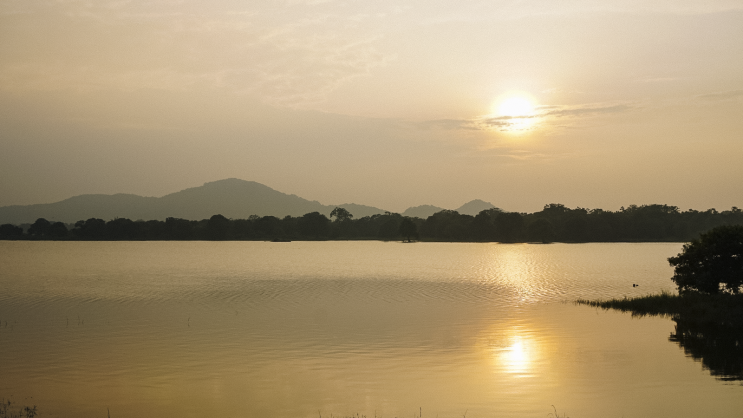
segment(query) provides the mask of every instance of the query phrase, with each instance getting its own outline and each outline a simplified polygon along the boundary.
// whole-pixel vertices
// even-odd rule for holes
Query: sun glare
[[[536,111],[535,106],[531,100],[521,95],[508,96],[494,105],[494,113],[491,119],[491,125],[497,129],[503,131],[522,131],[529,130],[536,122]]]
[[[534,107],[529,100],[521,97],[512,97],[502,102],[498,108],[498,112],[500,116],[517,117],[532,116],[534,111]]]

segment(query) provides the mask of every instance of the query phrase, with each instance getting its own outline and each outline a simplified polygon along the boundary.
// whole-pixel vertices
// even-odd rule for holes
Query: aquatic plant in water
[[[19,408],[16,413],[11,400],[0,399],[0,418],[34,418],[38,414],[36,404],[32,407],[26,406]]]

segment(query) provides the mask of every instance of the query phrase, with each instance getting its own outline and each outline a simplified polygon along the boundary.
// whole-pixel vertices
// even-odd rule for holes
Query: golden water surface
[[[555,408],[571,417],[743,417],[743,388],[739,381],[721,381],[669,338],[675,322],[662,318],[643,318],[571,304],[575,299],[634,296],[672,288],[672,271],[665,258],[679,253],[682,244],[514,244],[339,242],[0,242],[0,396],[18,404],[38,405],[41,417],[138,417],[319,417],[360,415],[383,417],[544,417]]]

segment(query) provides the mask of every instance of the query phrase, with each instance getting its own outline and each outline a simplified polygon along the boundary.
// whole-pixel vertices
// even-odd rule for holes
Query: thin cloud
[[[509,116],[489,117],[485,117],[479,120],[479,125],[489,128],[493,128],[501,130],[529,130],[531,126],[526,126],[523,128],[518,128],[518,126],[523,125],[525,121],[529,121],[538,117],[537,115],[529,115],[525,116]]]
[[[548,117],[552,116],[557,117],[571,117],[585,116],[599,114],[603,114],[620,113],[632,110],[634,110],[634,107],[626,104],[620,104],[611,106],[577,107],[570,108],[564,107],[554,107],[543,112],[539,116],[544,117]]]
[[[417,124],[420,127],[427,129],[434,128],[446,130],[479,130],[476,124],[472,120],[462,119],[438,119],[434,120],[424,121]]]
[[[551,119],[579,119],[621,113],[635,110],[638,106],[630,104],[618,104],[602,105],[592,104],[590,105],[571,106],[551,105],[543,105],[536,108],[534,114],[521,116],[499,116],[487,115],[469,119],[444,119],[430,120],[418,123],[417,126],[426,129],[461,130],[488,130],[511,131],[521,131],[530,130],[549,123]],[[562,127],[569,127],[570,124],[566,125],[563,121]]]
[[[699,98],[705,100],[712,100],[714,101],[719,100],[728,100],[743,97],[743,89],[734,90],[730,91],[705,94],[697,96]]]
[[[52,8],[44,1],[30,0],[13,8],[0,7],[0,14],[28,12],[58,16],[57,22],[73,22],[80,34],[86,34],[103,24],[110,27],[112,36],[100,41],[90,35],[92,44],[105,43],[106,47],[80,49],[74,60],[61,56],[51,64],[18,54],[0,59],[0,90],[17,90],[27,88],[38,90],[129,90],[148,88],[181,91],[204,85],[241,94],[253,94],[273,105],[301,108],[324,102],[330,93],[351,79],[371,74],[375,68],[385,65],[395,57],[377,48],[384,33],[376,28],[379,20],[376,13],[352,13],[332,7],[326,12],[314,9],[325,2],[271,3],[260,5],[244,4],[237,8],[227,3],[217,3],[213,8],[186,1],[174,10],[171,0],[155,0],[151,2],[117,1],[98,2],[57,0]],[[149,57],[145,65],[138,57]]]

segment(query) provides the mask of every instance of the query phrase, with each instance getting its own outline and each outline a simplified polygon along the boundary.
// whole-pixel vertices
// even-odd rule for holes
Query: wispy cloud
[[[417,126],[426,129],[434,128],[438,129],[449,130],[477,130],[481,129],[477,126],[476,121],[464,119],[438,119],[434,120],[425,121],[418,123]]]
[[[0,89],[104,89],[127,90],[150,88],[173,90],[189,89],[197,84],[257,95],[269,103],[282,106],[301,107],[324,101],[328,94],[352,78],[366,75],[394,58],[376,48],[384,33],[375,29],[381,9],[367,6],[347,10],[322,1],[246,3],[239,5],[218,1],[206,8],[202,2],[187,1],[154,0],[150,2],[126,1],[29,0],[0,6],[0,14],[25,13],[29,16],[45,15],[52,26],[43,28],[48,33],[57,34],[48,45],[49,51],[32,55],[22,51],[0,57]],[[57,53],[72,44],[78,44],[74,56]],[[45,20],[28,18],[29,25]]]
[[[572,119],[576,120],[605,115],[616,114],[635,110],[639,107],[635,104],[623,103],[621,104],[590,104],[574,106],[550,105],[538,106],[533,114],[521,116],[499,116],[487,115],[469,119],[442,119],[420,122],[418,126],[426,129],[435,128],[449,130],[496,130],[501,131],[530,130],[547,124],[551,125],[553,121],[560,120],[561,127],[570,127],[569,122],[566,126],[566,120]]]
[[[711,93],[707,94],[699,95],[697,97],[704,100],[711,100],[711,101],[735,99],[743,97],[743,89],[737,89],[739,90],[734,90],[722,92]]]
[[[626,104],[615,104],[617,105],[581,106],[575,107],[547,106],[538,108],[540,118],[541,117],[575,117],[602,114],[620,113],[632,110],[636,107]]]

